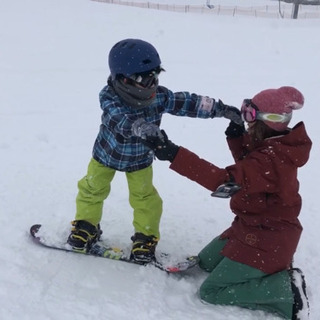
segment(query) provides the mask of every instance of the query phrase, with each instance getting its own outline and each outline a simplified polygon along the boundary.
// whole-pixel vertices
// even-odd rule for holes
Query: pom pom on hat
[[[278,89],[270,89],[264,90],[259,93],[253,97],[252,102],[255,106],[256,105],[260,112],[268,113],[285,114],[291,114],[293,110],[296,110],[302,108],[304,103],[304,98],[301,92],[293,87],[285,86]],[[288,122],[283,123],[267,121],[264,121],[266,125],[277,131],[284,131],[289,123],[290,119]]]

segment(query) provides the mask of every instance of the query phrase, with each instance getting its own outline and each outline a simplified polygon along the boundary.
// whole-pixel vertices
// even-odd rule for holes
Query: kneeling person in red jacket
[[[278,89],[270,89],[260,92],[251,99],[244,100],[241,110],[242,118],[248,125],[247,132],[244,127],[231,121],[226,131],[228,145],[236,163],[222,169],[200,158],[189,150],[177,146],[166,138],[164,142],[152,137],[144,141],[154,152],[158,159],[172,162],[169,168],[214,192],[220,185],[226,185],[225,190],[231,192],[230,208],[236,216],[230,227],[212,241],[199,253],[200,267],[210,273],[200,288],[201,299],[209,303],[223,305],[231,305],[277,313],[286,319],[305,319],[309,312],[304,278],[300,269],[292,268],[292,262],[302,230],[298,217],[301,209],[301,198],[299,194],[299,184],[296,171],[308,161],[312,143],[306,132],[304,124],[300,122],[291,129],[288,125],[291,119],[293,110],[301,108],[304,102],[303,95],[294,87],[282,87]],[[233,186],[237,186],[236,191],[232,196]]]

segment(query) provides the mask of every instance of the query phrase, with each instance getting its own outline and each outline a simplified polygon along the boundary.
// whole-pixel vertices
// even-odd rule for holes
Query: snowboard
[[[30,233],[34,241],[38,244],[44,247],[54,249],[86,255],[121,261],[141,265],[151,265],[163,271],[170,273],[176,273],[185,271],[197,265],[200,259],[196,256],[187,256],[181,259],[175,259],[172,255],[162,252],[156,252],[156,260],[150,262],[146,264],[130,259],[130,249],[121,248],[110,245],[104,240],[96,242],[91,248],[89,252],[85,253],[74,251],[70,245],[66,243],[67,236],[57,239],[49,232],[53,233],[51,229],[36,223],[30,229]]]

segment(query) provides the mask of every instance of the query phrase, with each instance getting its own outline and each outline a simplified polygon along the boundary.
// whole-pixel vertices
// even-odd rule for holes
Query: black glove
[[[243,121],[241,117],[241,113],[240,110],[235,107],[226,105],[220,100],[217,102],[215,102],[214,109],[214,117],[223,117],[232,121],[240,125],[244,122]]]
[[[229,125],[226,130],[225,133],[228,138],[236,138],[242,136],[245,132],[244,122],[240,125],[235,123],[236,122],[230,121]]]
[[[168,139],[168,137],[164,130],[160,130],[163,137],[163,139],[162,139],[158,136],[148,136],[144,139],[141,139],[141,142],[148,147],[153,150],[154,153],[156,157],[160,160],[167,160],[171,162],[173,161],[175,157],[179,150],[179,146],[176,145]]]

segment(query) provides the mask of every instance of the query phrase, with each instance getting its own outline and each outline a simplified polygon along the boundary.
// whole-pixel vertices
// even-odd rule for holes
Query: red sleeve
[[[243,159],[243,158],[248,152],[248,147],[250,143],[249,135],[247,133],[246,135],[236,138],[227,138],[227,143],[228,141],[229,148],[235,161],[236,162]]]
[[[171,169],[208,189],[212,191],[216,190],[217,187],[223,183],[229,180],[229,176],[227,170],[219,168],[211,163],[205,160],[201,159],[195,154],[188,150],[182,147],[180,147],[178,152],[174,160],[170,166],[170,170]]]

